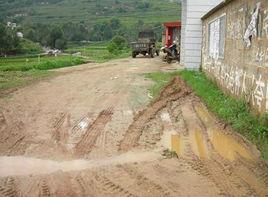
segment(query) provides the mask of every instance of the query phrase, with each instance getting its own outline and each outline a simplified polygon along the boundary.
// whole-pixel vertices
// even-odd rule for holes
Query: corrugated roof
[[[235,0],[225,0],[223,1],[215,7],[213,8],[203,16],[200,18],[203,20],[207,18],[212,15],[212,14],[216,12],[227,5],[228,4],[233,1]]]

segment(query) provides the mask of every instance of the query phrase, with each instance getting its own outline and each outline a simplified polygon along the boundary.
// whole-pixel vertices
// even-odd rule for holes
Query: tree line
[[[111,40],[115,36],[120,36],[124,38],[129,42],[136,39],[139,31],[145,29],[159,27],[155,29],[159,40],[161,40],[161,36],[162,30],[160,23],[156,23],[152,25],[146,25],[142,20],[138,20],[135,24],[131,25],[127,25],[122,23],[120,19],[116,18],[112,18],[102,22],[98,22],[90,27],[83,23],[75,23],[69,22],[62,24],[25,24],[14,30],[12,30],[5,25],[4,23],[0,24],[0,47],[1,54],[6,53],[15,53],[19,51],[20,43],[20,39],[16,36],[16,32],[20,31],[24,34],[24,38],[35,43],[38,43],[42,46],[58,49],[66,49],[68,42],[93,41],[107,41]]]

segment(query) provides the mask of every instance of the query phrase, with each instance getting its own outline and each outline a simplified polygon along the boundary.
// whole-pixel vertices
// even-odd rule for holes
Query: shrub
[[[107,47],[108,51],[113,54],[116,54],[121,53],[119,52],[127,48],[128,46],[127,41],[124,37],[120,36],[116,36],[108,43]]]

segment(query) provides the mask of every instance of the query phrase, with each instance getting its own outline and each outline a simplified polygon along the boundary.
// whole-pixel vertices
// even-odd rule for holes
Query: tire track
[[[65,113],[61,113],[56,121],[53,125],[53,129],[51,138],[53,138],[51,139],[57,143],[59,143],[61,139],[62,133],[61,135],[62,131],[62,127],[65,121],[66,117],[67,114]]]
[[[171,102],[179,99],[184,97],[189,94],[190,94],[191,91],[185,83],[184,81],[177,77],[175,77],[163,90],[160,94],[159,98],[152,103],[144,110],[137,114],[133,122],[129,127],[123,139],[120,143],[119,150],[126,152],[127,151],[133,148],[138,145],[138,142],[145,128],[147,123],[156,116],[157,112],[158,112],[162,109],[167,106],[167,104]]]
[[[96,174],[95,175],[95,179],[99,187],[100,186],[109,196],[132,197],[137,197],[136,195],[131,193],[129,190],[122,187],[120,187],[122,186],[113,182],[115,181],[113,181],[104,175]]]
[[[17,122],[10,126],[9,125],[5,125],[1,132],[0,139],[0,153],[3,155],[20,155],[25,153],[26,149],[29,145],[29,142],[28,145],[25,141],[26,137],[24,129],[24,125],[23,122],[19,121],[21,122]]]
[[[80,191],[82,192],[78,195],[81,196],[90,197],[94,197],[94,189],[92,188],[93,184],[94,184],[92,180],[90,182],[85,180],[82,176],[81,174],[80,174],[75,177],[75,181],[76,181],[79,187],[79,191]]]
[[[48,184],[46,179],[44,178],[42,178],[39,183],[38,185],[39,187],[39,197],[48,197],[52,196],[49,185]]]
[[[92,149],[97,139],[106,125],[111,119],[113,114],[113,108],[108,108],[107,110],[103,110],[92,124],[88,129],[83,137],[78,143],[75,148],[75,155],[82,157],[83,156],[89,153]]]
[[[19,196],[19,194],[17,190],[17,185],[16,187],[15,179],[12,177],[8,177],[7,179],[6,177],[5,185],[2,187],[0,187],[0,192],[3,196],[8,197],[15,197]]]
[[[171,194],[169,190],[156,183],[145,176],[136,169],[135,168],[130,166],[131,165],[121,165],[120,168],[122,168],[131,178],[135,180],[140,187],[141,190],[142,188],[145,192],[146,191],[150,190],[153,197],[154,196],[171,196]]]

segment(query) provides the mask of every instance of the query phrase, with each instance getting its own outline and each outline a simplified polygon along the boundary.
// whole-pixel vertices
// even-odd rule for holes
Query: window
[[[209,49],[209,56],[215,59],[222,58],[224,58],[224,52],[225,40],[226,22],[226,15],[224,15],[209,23],[209,45],[208,43]]]

